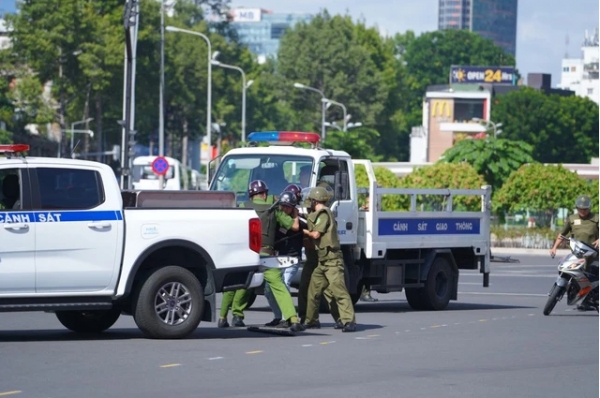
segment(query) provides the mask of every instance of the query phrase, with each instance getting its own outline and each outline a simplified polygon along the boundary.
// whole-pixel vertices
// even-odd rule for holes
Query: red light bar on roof
[[[30,147],[29,145],[25,144],[12,144],[10,145],[0,145],[0,153],[13,153],[24,152],[29,151]]]

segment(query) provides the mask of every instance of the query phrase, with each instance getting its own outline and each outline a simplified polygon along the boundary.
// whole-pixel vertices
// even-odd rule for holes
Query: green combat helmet
[[[582,195],[578,197],[576,201],[576,208],[583,209],[589,209],[591,206],[591,200],[589,196],[585,195]]]
[[[324,187],[316,187],[312,189],[311,190],[308,196],[308,199],[317,201],[318,202],[324,203],[328,202],[331,197],[331,193]]]

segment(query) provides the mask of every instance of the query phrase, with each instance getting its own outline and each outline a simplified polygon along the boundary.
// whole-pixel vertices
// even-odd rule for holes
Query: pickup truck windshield
[[[237,199],[238,203],[248,200],[247,191],[249,183],[254,180],[263,180],[269,188],[269,194],[278,196],[288,184],[294,183],[303,185],[299,175],[302,168],[313,169],[313,159],[309,157],[282,155],[249,154],[247,155],[231,155],[226,157],[219,167],[212,182],[210,190],[221,191],[233,191],[237,193]]]

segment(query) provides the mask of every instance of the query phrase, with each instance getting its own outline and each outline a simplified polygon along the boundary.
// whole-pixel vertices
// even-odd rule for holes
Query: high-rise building
[[[288,28],[292,28],[299,22],[309,22],[313,18],[313,14],[297,13],[275,13],[266,9],[235,8],[230,11],[231,25],[237,32],[241,42],[247,45],[250,51],[259,57],[259,62],[271,56],[276,56],[279,46],[280,39]]]
[[[518,0],[439,0],[439,11],[438,27],[440,30],[449,29],[465,29],[489,39],[493,40],[495,44],[501,47],[508,53],[515,56],[516,50],[517,12]]]
[[[574,91],[577,95],[589,98],[599,104],[600,89],[599,70],[599,43],[599,33],[597,28],[591,37],[586,30],[584,42],[581,48],[582,54],[582,58],[571,58],[565,57],[562,61],[562,67],[560,88]]]

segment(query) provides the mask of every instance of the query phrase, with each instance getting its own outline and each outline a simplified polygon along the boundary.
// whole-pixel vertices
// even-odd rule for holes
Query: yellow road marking
[[[261,350],[257,350],[255,351],[249,351],[245,353],[247,354],[256,354],[264,352]]]
[[[480,319],[479,322],[483,322],[487,321],[487,319]]]
[[[181,366],[181,364],[173,363],[175,364],[168,364],[159,366],[162,368],[166,368],[175,367]]]
[[[374,335],[367,335],[367,337],[377,337],[380,335],[376,334],[372,334]]]
[[[18,390],[12,390],[14,391],[0,392],[0,396],[5,396],[14,395],[22,393],[22,391]]]
[[[439,325],[435,325],[431,326],[431,328],[438,328],[442,326]]]

